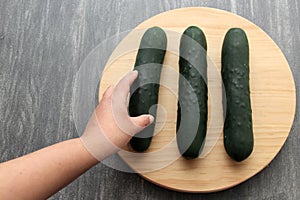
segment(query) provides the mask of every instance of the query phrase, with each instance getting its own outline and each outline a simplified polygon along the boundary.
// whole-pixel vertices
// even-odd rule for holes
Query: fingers
[[[114,88],[108,88],[105,95],[107,94],[111,94],[111,109],[114,120],[119,129],[123,131],[125,133],[132,136],[144,129],[145,127],[149,125],[154,121],[154,117],[148,114],[143,115],[136,117],[131,117],[128,115],[127,104],[127,98],[130,91],[130,88],[134,81],[137,77],[139,72],[135,71],[130,71],[132,72],[127,73],[117,84]]]
[[[134,127],[134,133],[137,133],[141,131],[146,127],[153,123],[154,119],[155,118],[151,115],[145,114],[146,115],[141,115],[137,117],[131,117],[131,120],[135,126]]]
[[[134,81],[137,77],[138,76],[138,72],[136,71],[130,71],[117,83],[112,94],[112,109],[113,113],[115,116],[116,117],[124,120],[124,119],[128,118],[127,105],[127,98],[130,91],[130,87]]]
[[[114,95],[116,95],[119,100],[126,100],[129,92],[130,92],[130,88],[134,81],[137,77],[138,76],[138,72],[135,70],[136,71],[131,71],[126,74],[118,83],[115,88],[113,96]]]
[[[103,98],[107,98],[107,97],[111,96],[114,90],[114,86],[110,85],[112,86],[109,86],[106,90],[103,95]]]
[[[120,80],[116,86],[111,86],[104,92],[103,97],[90,120],[82,137],[81,138],[88,151],[96,158],[100,161],[118,150],[128,142],[132,136],[141,131],[148,126],[154,121],[154,117],[148,114],[143,115],[136,117],[129,117],[128,110],[127,99],[131,86],[139,74],[137,71],[131,71]],[[106,148],[105,152],[102,151]]]
[[[111,97],[111,109],[114,120],[119,129],[123,131],[125,133],[129,135],[134,135],[135,133],[135,129],[136,125],[132,122],[128,114],[127,102],[127,98],[129,94],[130,90],[130,87],[138,75],[138,71],[131,71],[125,75],[117,84],[115,87]]]
[[[138,71],[136,70],[132,71],[131,71],[126,74],[119,82],[118,84],[120,87],[125,86],[126,86],[126,85],[130,87],[134,81],[137,77],[138,75]],[[129,90],[126,91],[129,92]]]

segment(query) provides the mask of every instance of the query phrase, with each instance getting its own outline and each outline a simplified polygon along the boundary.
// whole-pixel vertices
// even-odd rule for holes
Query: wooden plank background
[[[54,143],[78,136],[72,116],[71,104],[75,75],[81,64],[88,54],[94,48],[102,41],[112,36],[132,29],[146,19],[161,12],[181,7],[200,6],[207,6],[227,10],[242,16],[260,26],[277,44],[281,48],[289,63],[294,76],[297,92],[297,99],[299,101],[300,71],[300,58],[299,54],[300,38],[300,26],[299,22],[300,10],[300,3],[296,0],[268,0],[264,1],[254,0],[204,0],[200,1],[168,0],[163,1],[159,0],[112,0],[108,1],[100,0],[79,0],[51,1],[29,0],[25,1],[11,0],[0,0],[0,7],[0,162],[8,160],[31,152]],[[300,138],[299,105],[297,100],[297,107],[294,123],[288,139],[281,151],[271,164],[256,176],[236,187],[221,192],[208,194],[189,194],[170,191],[154,185],[135,174],[126,173],[117,171],[100,164],[89,171],[55,195],[51,199],[176,199],[283,199],[298,199],[300,195],[300,158],[299,154]],[[119,42],[121,38],[115,38],[115,43]]]

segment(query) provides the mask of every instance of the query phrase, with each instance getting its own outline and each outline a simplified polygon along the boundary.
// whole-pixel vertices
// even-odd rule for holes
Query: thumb
[[[136,125],[134,130],[135,132],[134,134],[139,132],[143,130],[144,128],[148,126],[152,123],[153,123],[154,119],[154,117],[153,116],[148,114],[143,114],[145,115],[141,115],[136,117],[130,117],[132,122]]]

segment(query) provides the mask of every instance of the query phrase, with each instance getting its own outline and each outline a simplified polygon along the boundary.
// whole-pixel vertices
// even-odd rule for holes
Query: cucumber
[[[177,123],[176,128],[177,132],[176,136],[177,140],[177,144],[180,154],[187,159],[193,159],[198,157],[204,145],[205,141],[207,126],[207,102],[208,98],[207,91],[207,47],[206,38],[202,30],[195,26],[189,26],[184,32],[181,38],[180,43],[179,72],[180,72],[179,83],[177,119]]]
[[[141,40],[134,67],[139,73],[138,78],[134,82],[131,88],[131,95],[129,103],[129,115],[133,117],[138,116],[144,114],[152,114],[156,120],[156,110],[155,105],[157,105],[158,101],[159,86],[160,76],[165,55],[167,43],[167,38],[165,32],[161,28],[157,27],[152,27],[147,30],[144,34]],[[154,122],[143,130],[135,135],[130,141],[131,146],[135,151],[142,152],[148,149],[149,145],[150,146],[155,126],[155,119]]]
[[[252,121],[252,112],[250,98],[249,73],[249,46],[246,33],[241,28],[232,28],[227,32],[223,43],[221,61],[222,67],[221,72],[226,94],[226,113],[224,125],[224,144],[227,154],[234,160],[239,162],[247,158],[252,152],[254,143]]]

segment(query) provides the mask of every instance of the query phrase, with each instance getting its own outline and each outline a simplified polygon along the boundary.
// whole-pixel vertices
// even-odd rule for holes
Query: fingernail
[[[137,76],[138,72],[137,70],[131,70],[133,71],[128,71],[126,75],[124,76]]]
[[[149,124],[152,124],[154,122],[154,118],[151,114],[149,117]]]

